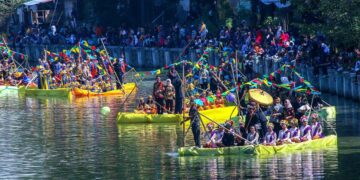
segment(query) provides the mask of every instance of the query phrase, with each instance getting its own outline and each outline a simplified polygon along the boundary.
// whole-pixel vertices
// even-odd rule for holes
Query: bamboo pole
[[[184,98],[186,90],[185,88],[186,84],[185,68],[185,64],[183,61],[182,66],[182,72],[183,70],[182,79],[182,91],[183,97],[182,102],[182,106],[183,120],[185,120],[185,96]],[[183,123],[183,146],[185,146],[185,135],[186,137],[185,128],[185,123]],[[178,72],[177,75],[179,76]]]
[[[224,126],[220,124],[215,121],[204,115],[199,112],[199,115],[204,117],[210,121],[218,125],[219,126],[223,127],[224,129],[230,131],[230,129],[228,129]],[[238,137],[243,140],[252,144],[254,143],[252,143],[246,139],[244,138],[240,135],[234,132],[232,133],[237,137]]]

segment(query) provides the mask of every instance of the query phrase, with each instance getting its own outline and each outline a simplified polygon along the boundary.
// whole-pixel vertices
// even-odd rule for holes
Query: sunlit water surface
[[[101,178],[112,179],[116,178],[137,179],[164,179],[185,178],[189,179],[230,178],[317,178],[345,178],[358,179],[360,174],[358,170],[360,166],[360,106],[354,102],[333,96],[327,95],[328,102],[337,106],[337,120],[330,123],[336,126],[339,138],[338,148],[325,150],[308,151],[277,155],[269,157],[243,156],[208,157],[177,157],[176,150],[182,145],[182,128],[175,124],[143,124],[117,125],[116,116],[118,111],[131,111],[135,105],[136,98],[143,96],[151,92],[152,82],[143,82],[137,95],[132,95],[127,99],[120,97],[80,98],[69,100],[20,97],[15,93],[1,94],[0,102],[0,177],[5,179],[22,178],[57,178],[61,179],[80,178]],[[102,116],[99,109],[104,106],[111,107],[111,113],[107,116]],[[193,145],[191,133],[186,136],[186,145]]]

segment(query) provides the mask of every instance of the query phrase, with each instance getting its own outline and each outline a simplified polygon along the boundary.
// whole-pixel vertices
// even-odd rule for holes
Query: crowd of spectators
[[[210,46],[219,48],[222,50],[233,50],[237,49],[241,54],[250,64],[260,59],[270,59],[276,62],[289,63],[299,62],[313,65],[315,75],[322,74],[327,74],[326,70],[329,66],[339,71],[348,70],[360,73],[360,53],[359,49],[355,48],[344,51],[336,52],[335,47],[330,47],[325,36],[320,33],[314,36],[301,35],[294,33],[285,31],[280,27],[269,27],[254,29],[249,28],[244,20],[237,27],[228,28],[224,26],[219,28],[218,32],[209,32],[205,24],[193,25],[182,25],[178,23],[170,25],[157,25],[145,27],[131,28],[123,26],[116,28],[97,25],[91,28],[87,26],[79,26],[75,28],[70,26],[57,27],[55,26],[46,27],[34,24],[32,27],[22,27],[19,32],[11,32],[8,37],[8,43],[13,47],[19,47],[36,44],[41,45],[63,44],[72,45],[76,44],[80,40],[87,40],[90,45],[99,46],[102,42],[106,45],[133,47],[148,47],[181,48],[187,47],[200,50]]]

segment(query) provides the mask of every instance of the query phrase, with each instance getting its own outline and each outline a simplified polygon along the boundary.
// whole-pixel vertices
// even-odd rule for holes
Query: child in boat
[[[142,96],[139,100],[139,103],[137,107],[137,111],[140,112],[144,113],[145,111],[145,104],[144,99]]]
[[[255,128],[255,126],[252,126],[250,127],[250,131],[247,135],[247,139],[246,137],[247,141],[244,143],[247,145],[256,145],[258,144],[259,134]]]
[[[291,133],[289,129],[288,131],[287,125],[287,121],[285,120],[281,120],[280,123],[281,128],[283,128],[279,131],[278,142],[277,140],[277,145],[281,145],[285,143],[285,144],[290,143],[291,143]]]
[[[238,146],[240,146],[245,145],[247,137],[247,134],[246,129],[243,122],[239,120],[239,129],[238,127],[237,132],[240,136],[241,137],[237,136],[236,135],[236,139],[235,139]]]
[[[157,111],[155,101],[154,101],[152,96],[150,95],[149,94],[146,104],[148,105],[149,109],[147,109],[147,114],[156,114]]]
[[[216,96],[215,104],[217,108],[224,107],[224,101],[221,95],[220,91],[217,91]]]
[[[319,121],[319,115],[315,113],[311,115],[312,119],[312,126],[311,124],[312,130],[312,139],[318,139],[323,137],[322,131],[322,127]]]
[[[268,123],[267,128],[267,133],[265,134],[265,138],[263,144],[267,146],[272,146],[276,145],[276,141],[277,137],[276,133],[273,130],[274,126],[273,123]]]
[[[294,120],[293,118],[290,122],[291,129],[290,127],[290,134],[291,142],[299,143],[300,141],[300,130],[298,128],[298,120],[294,118]]]
[[[215,130],[216,136],[216,142],[215,140],[216,146],[222,147],[223,146],[222,143],[222,138],[224,134],[224,125],[219,125],[216,131]]]
[[[308,117],[304,115],[304,116],[301,117],[302,127],[301,125],[300,132],[300,139],[302,142],[306,141],[311,140],[312,136],[311,137],[312,131],[311,133],[312,129],[310,125],[308,125]]]
[[[214,124],[212,123],[208,123],[207,125],[208,131],[206,131],[204,135],[205,141],[204,147],[207,148],[215,148],[216,146],[216,132],[214,130]]]

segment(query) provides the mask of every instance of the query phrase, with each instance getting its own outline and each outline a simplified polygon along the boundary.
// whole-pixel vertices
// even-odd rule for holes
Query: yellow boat
[[[160,115],[158,114],[145,114],[131,113],[127,113],[119,112],[117,117],[117,121],[119,124],[122,123],[178,123],[182,121],[183,119],[183,115],[181,114],[164,114]],[[236,117],[238,113],[236,106],[228,106],[230,107],[225,107],[206,110],[200,111],[200,114],[205,115],[201,116],[202,120],[205,124],[211,121],[206,118],[205,117],[205,116],[213,120],[218,123],[222,123],[230,119],[231,118]],[[187,121],[186,124],[189,125],[190,121]]]
[[[252,146],[254,145],[240,146],[227,147],[219,148],[207,148],[187,147],[183,147],[178,149],[179,156],[211,156],[234,155],[270,155],[280,153],[287,153],[295,151],[307,150],[312,149],[324,149],[330,147],[336,147],[337,143],[337,136],[333,135],[330,135],[323,138],[304,142],[301,143],[287,144],[276,146],[268,146],[260,145]]]
[[[136,84],[134,83],[128,83],[123,85],[123,89],[114,90],[106,92],[98,93],[87,90],[83,90],[78,88],[74,88],[73,91],[73,95],[77,97],[94,96],[106,96],[121,95],[128,94],[132,91],[136,91],[137,89]]]

